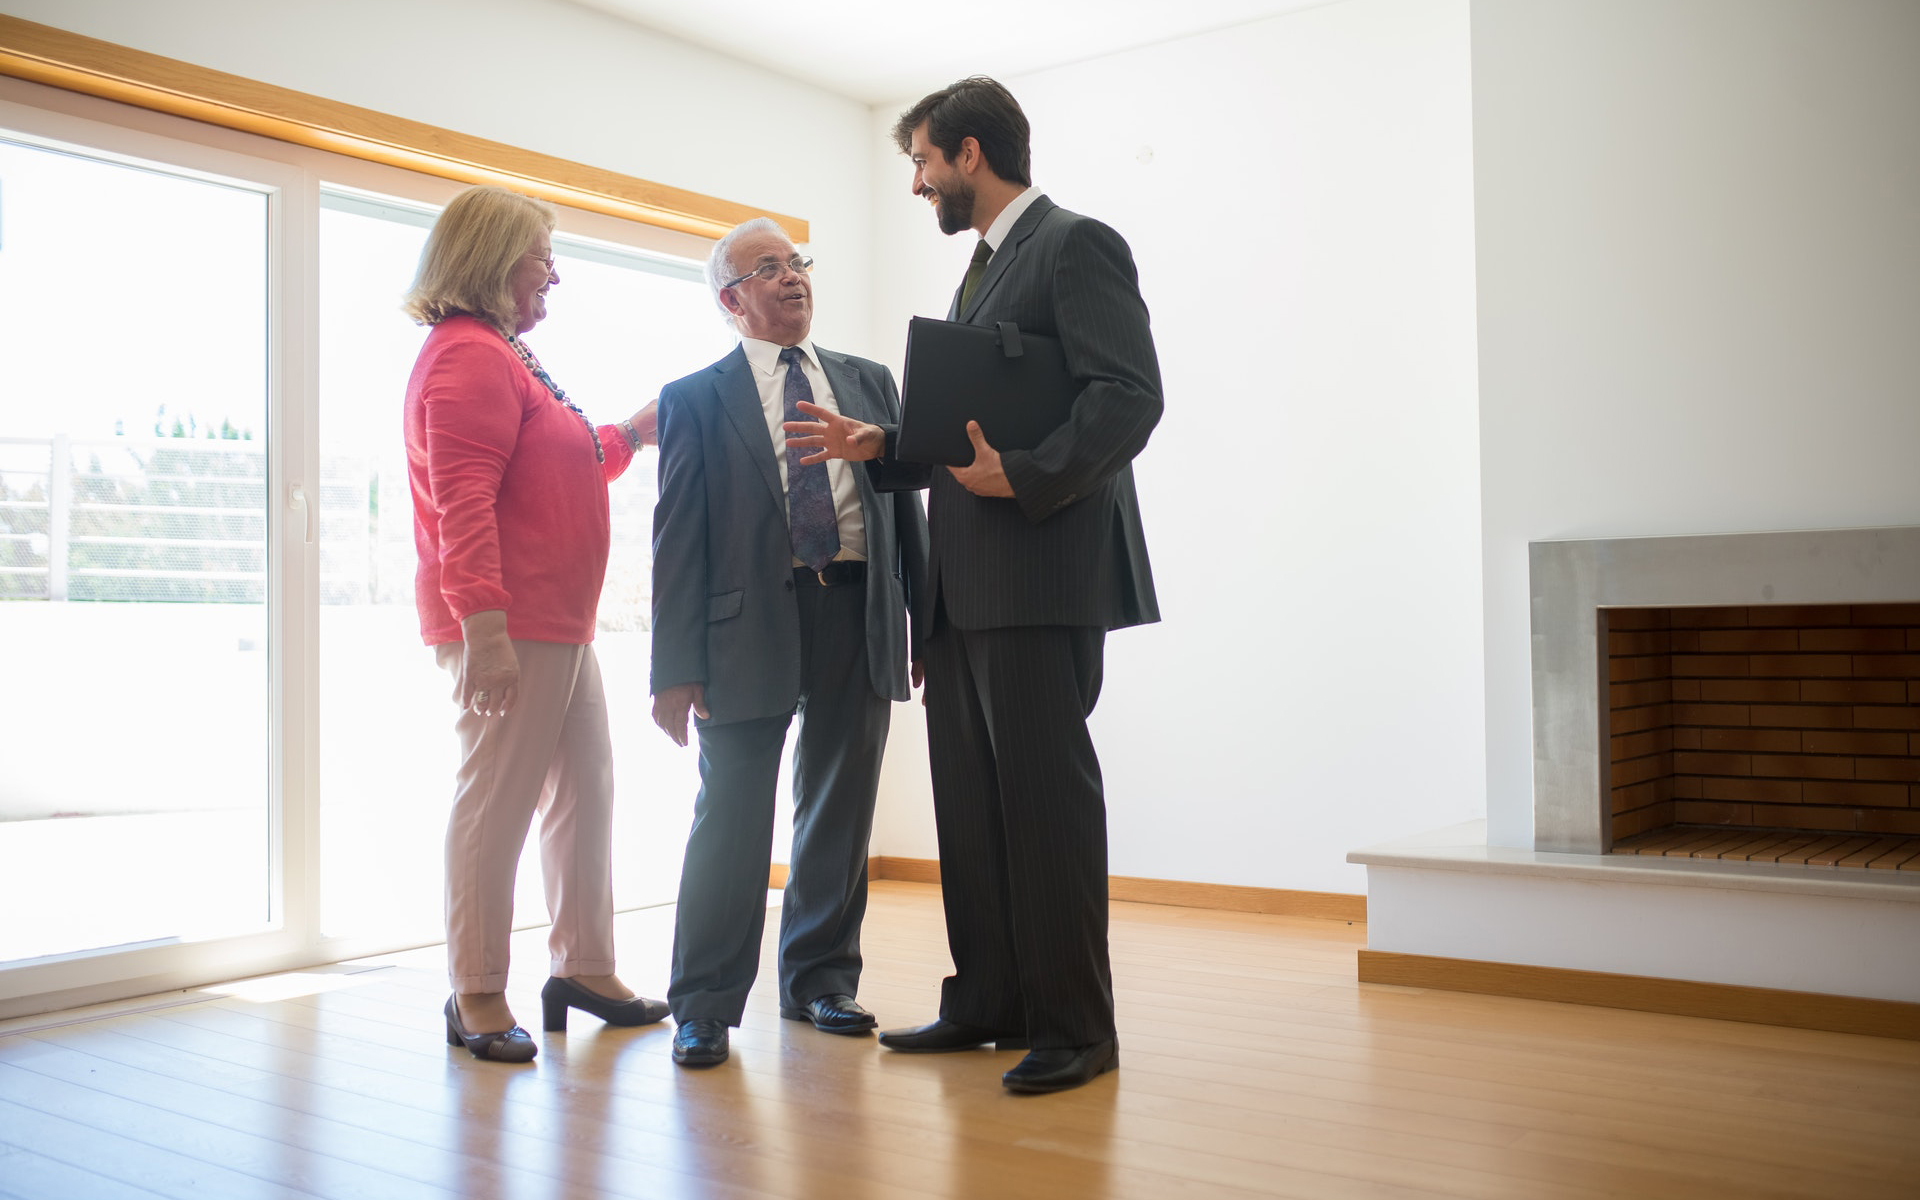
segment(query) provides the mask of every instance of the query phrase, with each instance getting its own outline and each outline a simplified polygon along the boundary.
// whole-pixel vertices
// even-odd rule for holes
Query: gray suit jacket
[[[801,673],[799,623],[786,504],[761,402],[742,347],[716,363],[668,385],[661,393],[659,413],[659,500],[654,513],[651,690],[702,682],[712,724],[790,713],[798,702]],[[856,470],[869,556],[865,603],[866,637],[872,688],[881,698],[908,700],[908,606],[929,603],[924,587],[928,532],[917,496],[890,489],[898,466],[878,461]],[[814,346],[841,412],[874,424],[898,422],[898,395],[890,372],[879,364]],[[917,613],[911,633],[923,638],[926,626]]]
[[[1130,462],[1144,447],[1162,412],[1162,388],[1148,316],[1129,249],[1120,235],[1099,222],[1059,208],[1042,195],[1017,220],[963,311],[957,293],[948,318],[982,326],[1011,320],[1023,331],[1060,338],[1069,370],[1080,387],[1069,420],[1031,451],[1002,451],[1002,465],[1016,498],[978,498],[959,485],[945,468],[931,471],[929,510],[932,546],[929,584],[955,625],[965,630],[1030,625],[1080,625],[1110,629],[1157,621],[1159,614]]]

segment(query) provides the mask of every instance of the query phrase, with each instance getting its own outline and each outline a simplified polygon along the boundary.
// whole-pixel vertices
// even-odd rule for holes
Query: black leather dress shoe
[[[896,1051],[911,1053],[938,1053],[970,1050],[991,1042],[998,1049],[1025,1049],[1030,1044],[1024,1034],[1002,1033],[945,1020],[938,1019],[926,1025],[883,1032],[878,1036],[880,1045]]]
[[[672,1058],[676,1063],[686,1066],[708,1066],[720,1064],[729,1057],[729,1037],[727,1024],[718,1018],[692,1018],[678,1025],[672,1045]]]
[[[813,999],[803,1008],[782,1007],[779,1012],[784,1019],[800,1021],[811,1021],[816,1028],[824,1032],[846,1035],[864,1035],[878,1024],[873,1015],[855,1002],[852,997],[842,994],[830,994]]]
[[[1101,1074],[1118,1068],[1117,1041],[1111,1039],[1081,1047],[1033,1050],[1016,1066],[1003,1075],[1003,1085],[1007,1090],[1020,1093],[1044,1093],[1060,1091],[1084,1085]]]
[[[455,997],[450,996],[444,1010],[448,1045],[453,1046],[464,1045],[475,1058],[508,1063],[523,1063],[531,1061],[537,1055],[537,1046],[526,1031],[517,1025],[506,1031],[475,1034],[469,1034],[461,1023]]]
[[[640,1026],[660,1021],[668,1015],[669,1007],[665,1002],[637,996],[624,1000],[612,1000],[591,992],[568,978],[550,977],[541,993],[545,1032],[566,1032],[568,1008],[576,1008],[615,1026]]]

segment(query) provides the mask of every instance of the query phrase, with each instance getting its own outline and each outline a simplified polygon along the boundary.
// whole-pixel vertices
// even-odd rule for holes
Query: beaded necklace
[[[597,462],[605,464],[604,452],[595,426],[583,411],[553,380],[530,350],[515,335],[509,334],[506,339],[528,369],[552,394],[561,405],[579,417],[587,429],[592,439]]]

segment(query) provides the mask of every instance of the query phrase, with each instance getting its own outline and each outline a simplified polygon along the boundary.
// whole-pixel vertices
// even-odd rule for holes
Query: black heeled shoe
[[[612,1000],[598,995],[573,982],[572,978],[550,977],[541,992],[545,1032],[566,1032],[568,1008],[576,1008],[613,1025],[627,1027],[642,1026],[660,1021],[668,1015],[669,1007],[665,1002],[637,996],[624,1000]]]
[[[537,1053],[537,1046],[527,1032],[517,1025],[506,1031],[477,1034],[468,1034],[460,1020],[456,997],[450,996],[444,1009],[448,1046],[465,1046],[476,1059],[510,1063],[524,1063],[532,1060]]]

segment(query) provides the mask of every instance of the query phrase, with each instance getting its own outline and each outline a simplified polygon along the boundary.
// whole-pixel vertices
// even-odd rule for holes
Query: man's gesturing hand
[[[678,745],[685,747],[688,743],[689,708],[703,720],[711,716],[704,703],[704,685],[700,683],[688,683],[667,688],[654,697],[653,718],[658,726]]]
[[[973,462],[965,467],[947,467],[953,476],[961,485],[974,494],[985,497],[1012,498],[1014,492],[1003,470],[1000,453],[987,443],[977,422],[968,421],[967,433],[974,447],[975,455]]]
[[[810,450],[800,460],[804,466],[834,458],[850,461],[864,461],[879,458],[884,450],[884,432],[879,427],[861,422],[806,401],[800,401],[797,408],[819,419],[815,421],[783,422],[788,447]]]

